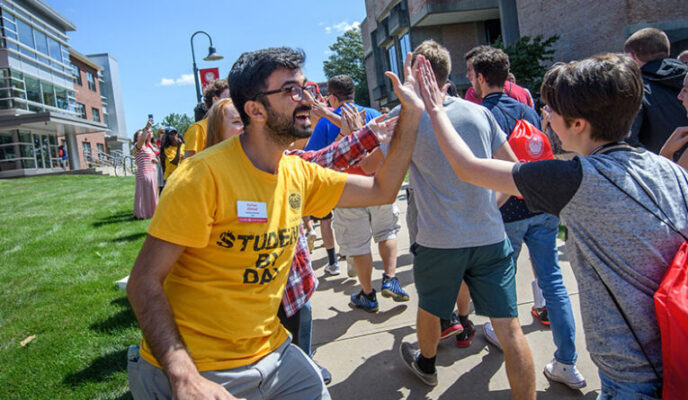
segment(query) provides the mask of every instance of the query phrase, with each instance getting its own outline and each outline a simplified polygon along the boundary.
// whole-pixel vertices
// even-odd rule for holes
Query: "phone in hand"
[[[148,114],[149,125],[151,125],[152,126],[154,122],[153,115],[154,114]]]

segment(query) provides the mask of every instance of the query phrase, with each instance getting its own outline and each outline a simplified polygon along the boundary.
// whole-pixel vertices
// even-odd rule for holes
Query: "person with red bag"
[[[632,399],[685,398],[686,388],[685,369],[677,369],[674,364],[663,364],[662,345],[667,340],[676,345],[672,352],[685,355],[686,341],[677,342],[661,335],[653,296],[664,282],[666,273],[688,234],[688,172],[665,158],[624,143],[643,97],[643,86],[639,68],[630,58],[617,54],[603,54],[580,61],[555,64],[545,75],[541,89],[542,98],[551,108],[551,125],[561,140],[564,149],[579,153],[571,160],[547,160],[521,164],[475,157],[451,124],[441,105],[443,95],[436,82],[429,63],[425,63],[418,72],[422,96],[440,146],[459,178],[468,183],[524,198],[530,210],[558,215],[568,228],[566,251],[578,283],[583,324],[588,351],[600,374],[601,390],[598,399]],[[681,386],[669,387],[662,393],[663,374]],[[676,299],[678,303],[686,303],[686,283],[670,286],[683,291],[683,298]],[[685,334],[688,327],[674,324],[676,330]],[[671,222],[671,228],[654,213]]]
[[[545,366],[544,373],[549,379],[560,382],[574,389],[586,386],[586,381],[575,365],[577,358],[575,343],[575,323],[569,295],[563,281],[557,253],[556,237],[558,233],[559,219],[554,215],[538,212],[531,212],[522,198],[510,196],[500,208],[506,232],[514,251],[513,256],[515,264],[524,243],[528,248],[536,278],[532,283],[535,304],[531,311],[534,317],[551,327],[557,349],[551,362]],[[474,73],[471,80],[474,91],[482,98],[482,105],[491,111],[502,130],[507,134],[508,142],[520,162],[525,163],[539,160],[554,159],[548,138],[540,131],[540,120],[535,110],[508,96],[503,90],[510,66],[508,54],[499,49],[486,47],[471,58]],[[502,349],[491,325],[487,322],[484,326],[485,337],[493,344]]]

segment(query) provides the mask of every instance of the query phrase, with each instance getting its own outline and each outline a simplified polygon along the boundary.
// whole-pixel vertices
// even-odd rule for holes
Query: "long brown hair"
[[[225,108],[233,103],[231,99],[227,98],[225,99],[221,99],[214,103],[208,112],[206,138],[206,148],[210,147],[223,141],[222,133],[224,128]]]

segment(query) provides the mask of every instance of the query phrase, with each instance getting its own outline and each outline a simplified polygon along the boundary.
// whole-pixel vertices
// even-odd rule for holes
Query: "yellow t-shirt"
[[[185,134],[186,151],[193,151],[197,153],[205,149],[206,142],[207,118],[190,125]]]
[[[277,316],[293,257],[302,215],[325,216],[337,203],[345,185],[346,175],[323,168],[294,156],[282,156],[277,174],[270,174],[257,169],[246,157],[238,135],[184,161],[165,188],[148,231],[151,236],[186,247],[166,278],[164,288],[181,335],[200,371],[234,368],[253,363],[278,348],[289,337]],[[238,201],[247,201],[265,205],[267,222],[239,222]],[[144,339],[140,354],[152,364],[159,366]]]
[[[181,143],[180,153],[180,157],[179,161],[177,165],[170,163],[176,157],[177,151],[177,146],[165,148],[165,171],[164,175],[163,180],[167,180],[170,175],[177,169],[184,157],[185,145]]]

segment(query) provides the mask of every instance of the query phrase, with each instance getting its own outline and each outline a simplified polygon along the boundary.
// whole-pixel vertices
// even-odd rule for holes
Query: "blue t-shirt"
[[[335,141],[340,132],[340,128],[326,118],[322,117],[318,122],[304,150],[308,151],[315,150],[319,150],[329,145]],[[365,123],[381,115],[377,110],[351,103],[357,110],[365,109],[366,113]],[[341,106],[334,111],[334,114],[341,115]]]
[[[494,116],[498,124],[507,135],[507,140],[516,124],[517,120],[522,119],[541,129],[541,123],[536,111],[532,108],[510,97],[501,91],[500,93],[493,93],[485,96],[481,105],[489,109]],[[526,205],[525,201],[512,196],[507,201],[500,209],[504,223],[519,221],[540,214],[531,212]]]

